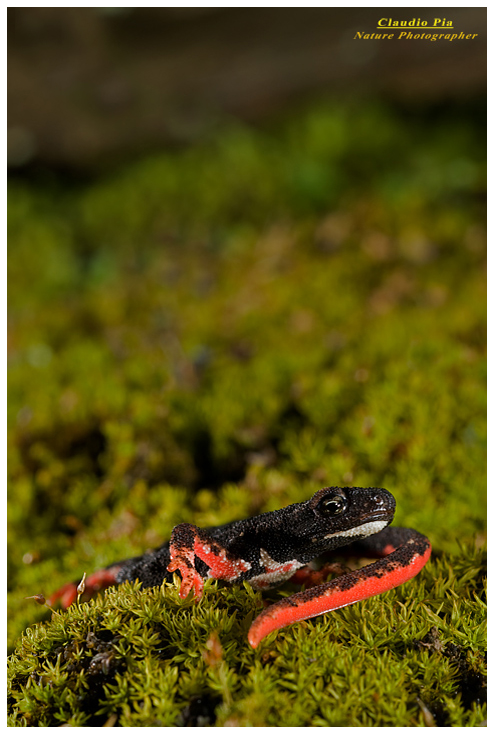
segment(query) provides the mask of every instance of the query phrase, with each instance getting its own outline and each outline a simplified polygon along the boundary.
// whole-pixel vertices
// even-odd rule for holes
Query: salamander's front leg
[[[400,585],[418,574],[430,557],[431,547],[428,539],[415,530],[404,528],[388,528],[375,536],[374,548],[370,537],[366,542],[367,550],[374,551],[378,556],[388,552],[389,555],[357,571],[351,572],[329,582],[295,594],[276,603],[264,610],[254,621],[249,631],[248,640],[254,649],[269,632],[295,622],[307,619],[382,593]]]
[[[179,594],[185,599],[191,590],[198,599],[202,595],[205,578],[215,578],[230,582],[238,580],[242,573],[247,572],[251,567],[250,563],[239,558],[232,554],[218,542],[209,536],[207,532],[193,525],[183,523],[174,528],[170,542],[170,562],[167,568],[168,572],[180,571],[182,582]],[[208,567],[203,573],[196,568],[196,558],[204,562]]]

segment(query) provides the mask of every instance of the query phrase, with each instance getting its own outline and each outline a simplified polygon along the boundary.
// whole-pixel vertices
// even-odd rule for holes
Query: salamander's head
[[[308,539],[314,556],[318,553],[346,545],[379,532],[393,520],[396,504],[393,495],[385,489],[356,487],[350,488],[328,487],[318,491],[305,505],[304,516],[297,530]]]

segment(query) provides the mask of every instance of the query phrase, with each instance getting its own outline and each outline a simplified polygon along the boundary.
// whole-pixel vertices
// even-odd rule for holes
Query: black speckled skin
[[[334,533],[343,533],[371,522],[380,521],[387,524],[392,521],[395,509],[395,500],[387,490],[376,488],[339,488],[331,487],[320,490],[310,500],[244,520],[217,527],[201,529],[185,524],[177,527],[174,533],[174,543],[186,545],[192,541],[187,536],[192,531],[194,536],[216,548],[225,550],[229,558],[245,560],[251,565],[250,570],[240,573],[234,582],[248,581],[263,573],[264,569],[260,561],[260,549],[265,550],[272,560],[281,564],[296,561],[299,565],[306,564],[324,552],[346,545],[369,534],[368,528],[359,536],[358,530],[351,538],[343,536],[325,537]],[[144,587],[160,585],[164,580],[171,581],[173,575],[166,570],[170,560],[170,543],[165,543],[154,551],[110,566],[119,569],[115,579],[116,583],[139,579]],[[344,511],[332,517],[326,516],[321,510],[321,503],[336,492],[342,496],[346,504]],[[195,568],[204,579],[208,576],[208,566],[196,557]]]
[[[377,535],[373,536],[372,540],[377,539],[377,544],[373,544],[370,539],[358,542],[351,546],[351,550],[368,557],[371,553],[376,554],[380,550],[390,546],[394,548],[392,561],[387,557],[381,558],[377,561],[358,570],[341,575],[332,582],[332,588],[347,591],[366,578],[372,578],[379,579],[389,575],[390,571],[408,567],[413,557],[417,555],[423,556],[429,548],[429,542],[427,538],[416,531],[408,528],[386,528]],[[279,601],[277,606],[288,605],[301,605],[315,597],[320,597],[322,586],[316,586]]]

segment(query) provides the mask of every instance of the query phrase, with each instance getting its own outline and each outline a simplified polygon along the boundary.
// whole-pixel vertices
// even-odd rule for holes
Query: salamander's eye
[[[318,508],[322,515],[326,517],[332,517],[342,513],[347,507],[347,501],[345,497],[340,494],[335,493],[325,497],[318,503]]]

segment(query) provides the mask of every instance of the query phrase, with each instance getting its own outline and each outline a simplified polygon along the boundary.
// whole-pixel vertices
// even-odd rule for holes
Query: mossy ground
[[[136,162],[110,177],[64,190],[57,182],[11,185],[9,202],[10,366],[9,373],[9,565],[10,725],[143,725],[366,726],[477,725],[484,720],[484,553],[479,547],[485,538],[485,208],[484,141],[476,119],[454,114],[415,119],[374,103],[319,104],[261,132],[230,125],[201,146]],[[386,486],[397,498],[396,523],[417,528],[431,538],[435,557],[418,578],[388,594],[270,635],[254,653],[246,643],[246,630],[261,604],[259,593],[209,584],[201,603],[181,602],[172,586],[148,591],[126,585],[54,616],[23,597],[52,591],[68,580],[161,543],[180,520],[210,526],[299,501],[326,485]]]

